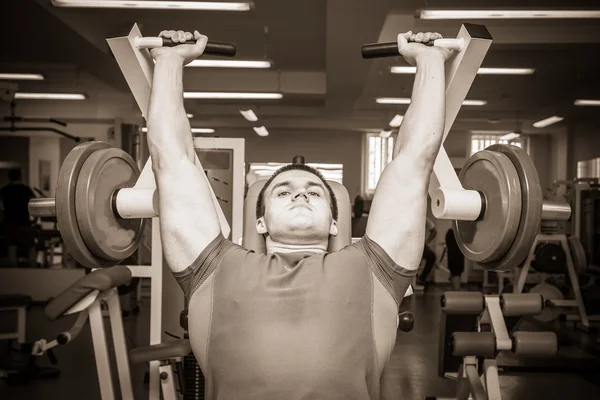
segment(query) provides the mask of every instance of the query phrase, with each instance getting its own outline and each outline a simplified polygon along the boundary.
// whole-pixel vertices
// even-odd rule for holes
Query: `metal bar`
[[[163,267],[163,255],[160,234],[160,225],[159,218],[152,218],[152,230],[151,277],[150,322],[150,345],[160,344],[162,340],[162,299],[163,283],[162,279]],[[159,361],[151,361],[149,364],[150,383],[149,388],[149,400],[160,400],[160,392]]]
[[[92,337],[99,384],[101,397],[102,400],[114,400],[115,398],[111,372],[109,355],[107,345],[107,340],[105,332],[101,308],[101,303],[98,299],[89,307],[89,318]]]
[[[162,392],[164,400],[174,400],[178,399],[178,396],[174,379],[173,369],[171,364],[167,364],[159,367],[159,375],[163,375],[163,373],[166,373],[164,380],[161,376],[161,384]]]
[[[121,393],[122,400],[134,399],[131,377],[128,351],[125,339],[121,309],[117,288],[111,289],[111,295],[105,301],[108,307],[115,355],[117,365],[117,369]]]
[[[578,275],[575,269],[573,261],[571,255],[566,235],[562,234],[561,237],[561,244],[567,259],[567,269],[571,286],[572,286],[573,291],[581,319],[581,323],[583,324],[585,328],[589,328],[590,323],[588,317],[584,302],[582,296],[578,279]]]
[[[484,362],[484,371],[485,389],[489,400],[501,400],[501,394],[499,380],[497,363],[495,359],[491,360],[486,359],[482,362]]]
[[[548,201],[544,201],[542,208],[542,220],[568,221],[571,216],[571,208],[568,202]]]
[[[56,133],[62,136],[72,140],[76,142],[80,142],[82,138],[77,137],[55,128],[47,127],[12,127],[8,128],[4,127],[0,127],[0,131],[8,131],[12,132],[19,131],[30,131],[47,132],[51,132]]]
[[[31,216],[36,217],[56,217],[55,198],[34,198],[29,201],[28,206],[28,211]]]
[[[512,341],[509,336],[500,305],[500,296],[485,296],[486,305],[492,325],[492,329],[496,337],[496,344],[497,350],[510,350],[512,347]]]
[[[464,49],[455,55],[446,65],[446,101],[445,122],[443,140],[445,140],[473,82],[492,42],[492,37],[484,25],[463,24],[456,38],[464,40]],[[432,199],[431,205],[433,214],[438,218],[444,219],[448,218],[444,209],[438,209],[443,204],[446,210],[462,209],[461,205],[454,205],[447,202],[466,196],[444,196],[440,190],[459,190],[463,188],[445,151],[443,146],[436,159],[429,187],[429,194]],[[436,202],[441,198],[446,198],[445,202]],[[481,209],[481,200],[479,200],[479,212]],[[472,214],[478,209],[473,209]]]

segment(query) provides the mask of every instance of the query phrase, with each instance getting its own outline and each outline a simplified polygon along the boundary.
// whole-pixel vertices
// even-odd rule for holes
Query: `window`
[[[246,182],[248,186],[261,179],[268,179],[275,171],[281,167],[290,164],[288,163],[267,162],[269,163],[251,163],[249,172],[246,176]],[[307,163],[307,165],[316,169],[328,180],[334,181],[343,184],[343,164],[312,163]]]
[[[363,186],[365,194],[370,195],[374,194],[379,178],[385,167],[392,159],[393,155],[394,139],[393,137],[384,138],[380,137],[378,133],[367,133],[365,136],[365,141],[366,157],[364,157],[364,171]]]
[[[508,144],[520,147],[524,149],[529,154],[529,143],[528,138],[524,137],[520,137],[512,140],[500,140],[499,137],[501,136],[493,135],[471,135],[471,147],[470,151],[469,156],[479,151],[484,149],[489,146],[497,143],[504,144]]]

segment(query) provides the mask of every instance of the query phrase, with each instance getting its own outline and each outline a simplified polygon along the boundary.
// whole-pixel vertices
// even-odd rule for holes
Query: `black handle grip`
[[[398,47],[397,42],[385,42],[383,43],[376,43],[366,44],[361,47],[362,58],[367,59],[389,57],[399,56]]]
[[[404,332],[409,332],[413,329],[414,325],[414,317],[412,313],[412,312],[407,311],[399,314],[399,329],[403,331]]]
[[[233,43],[222,42],[208,41],[205,50],[203,54],[214,55],[226,56],[231,57],[235,56],[236,52],[236,45]],[[162,38],[163,42],[163,46],[172,47],[183,43],[175,43],[170,39],[166,38]],[[197,42],[194,40],[189,40],[184,43],[187,44],[194,44]]]
[[[63,333],[62,333],[58,335],[56,339],[58,344],[63,345],[67,344],[69,341],[69,336]]]

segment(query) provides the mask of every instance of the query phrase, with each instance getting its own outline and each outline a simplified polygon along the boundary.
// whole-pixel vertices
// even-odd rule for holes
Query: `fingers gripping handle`
[[[374,43],[363,45],[361,52],[364,59],[378,58],[399,56],[398,46],[397,42],[385,42],[383,43]],[[460,52],[464,49],[464,39],[460,38],[458,39],[438,39],[433,42],[434,46],[442,47],[450,50],[454,50]]]
[[[174,43],[171,39],[160,37],[135,37],[135,44],[138,49],[146,49],[160,47],[172,47],[183,43]],[[225,56],[232,57],[236,55],[236,44],[231,43],[208,41],[204,50],[204,54]],[[196,44],[196,40],[189,40],[184,43],[187,44]]]

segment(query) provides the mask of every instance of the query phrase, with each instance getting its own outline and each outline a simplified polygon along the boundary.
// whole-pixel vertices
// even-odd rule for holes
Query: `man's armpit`
[[[212,240],[200,254],[193,263],[182,271],[173,273],[173,275],[185,294],[186,299],[190,299],[193,293],[210,275],[216,268],[221,261],[223,256],[232,244],[220,234]]]

